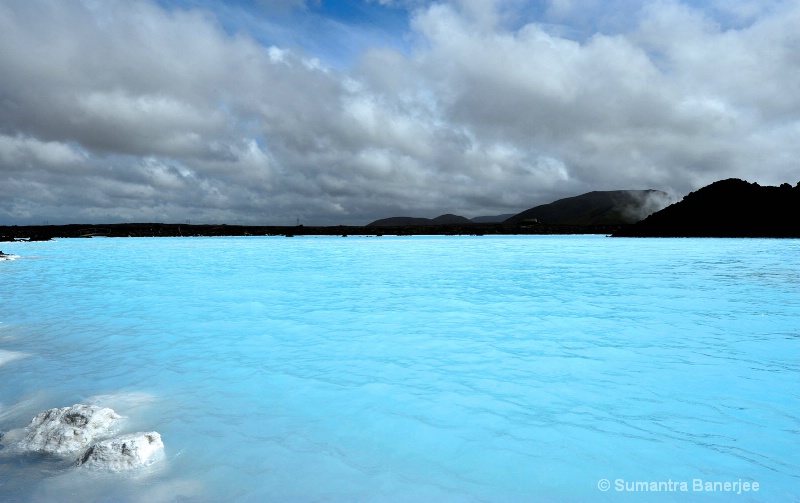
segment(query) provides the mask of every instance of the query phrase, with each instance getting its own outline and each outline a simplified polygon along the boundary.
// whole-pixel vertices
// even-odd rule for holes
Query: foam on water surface
[[[19,458],[0,448],[0,490],[16,501],[47,501],[60,494],[74,494],[76,501],[601,501],[619,500],[616,481],[733,481],[759,482],[761,490],[737,496],[744,501],[797,500],[800,434],[800,352],[800,242],[793,240],[630,240],[588,236],[484,237],[104,239],[18,244],[21,260],[0,268],[0,280],[11,296],[0,303],[3,338],[0,345],[0,432],[23,427],[38,411],[78,403],[110,407],[125,417],[128,431],[159,431],[166,447],[164,463],[136,475],[80,473],[47,459]],[[637,500],[673,501],[682,493],[650,492],[633,495]],[[692,492],[697,501],[729,501],[730,493]],[[610,480],[610,491],[597,489],[601,479]]]
[[[28,356],[24,353],[20,352],[9,351],[0,349],[0,366],[4,365],[15,360]]]

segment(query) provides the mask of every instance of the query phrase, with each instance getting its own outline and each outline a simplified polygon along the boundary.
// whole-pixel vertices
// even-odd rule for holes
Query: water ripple
[[[798,487],[800,431],[800,363],[796,346],[800,332],[800,262],[792,240],[611,240],[597,236],[485,237],[478,238],[286,239],[257,238],[68,240],[25,244],[25,258],[0,271],[5,289],[15,294],[0,304],[0,404],[0,432],[22,427],[40,410],[80,402],[112,406],[135,428],[159,430],[167,447],[168,468],[142,479],[110,477],[95,484],[69,482],[69,469],[32,458],[21,462],[0,450],[0,483],[12,500],[45,501],[66,491],[86,499],[188,501],[609,501],[619,495],[597,491],[598,479],[759,481],[763,491],[748,495],[751,501],[782,501]],[[650,495],[668,502],[675,495]]]

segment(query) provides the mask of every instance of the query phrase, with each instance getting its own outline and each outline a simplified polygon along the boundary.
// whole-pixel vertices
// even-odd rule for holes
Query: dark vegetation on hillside
[[[800,182],[794,187],[787,183],[778,186],[763,186],[738,179],[728,179],[713,183],[687,195],[681,201],[653,214],[634,225],[623,228],[612,235],[619,237],[783,237],[800,238]]]

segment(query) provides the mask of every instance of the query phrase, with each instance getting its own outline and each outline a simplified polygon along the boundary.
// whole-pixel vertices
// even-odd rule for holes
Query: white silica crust
[[[158,432],[138,432],[119,436],[98,442],[89,447],[77,463],[77,465],[115,471],[122,471],[134,469],[148,465],[162,457],[164,445]]]
[[[79,404],[70,407],[56,408],[37,414],[25,429],[26,433],[25,437],[18,442],[18,447],[23,450],[63,456],[77,454],[91,444],[95,439],[105,437],[113,433],[114,424],[122,417],[109,408]]]

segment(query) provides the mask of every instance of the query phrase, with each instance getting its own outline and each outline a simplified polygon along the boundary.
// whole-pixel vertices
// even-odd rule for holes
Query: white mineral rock
[[[121,471],[133,469],[148,465],[162,457],[164,445],[159,432],[141,432],[122,435],[98,442],[88,448],[84,454],[78,461],[78,465],[89,466],[108,470]]]
[[[25,437],[18,442],[18,447],[23,450],[64,456],[78,453],[91,444],[95,439],[105,437],[113,433],[112,428],[120,416],[111,409],[87,405],[77,404],[70,407],[54,408],[36,415],[25,429],[26,433]]]

